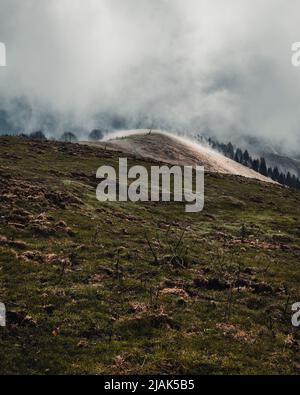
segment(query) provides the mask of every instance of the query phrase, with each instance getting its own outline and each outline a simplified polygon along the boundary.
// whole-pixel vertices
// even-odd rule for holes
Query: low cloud
[[[190,133],[209,131],[223,139],[239,136],[257,136],[285,146],[286,151],[299,150],[298,107],[300,100],[300,69],[291,66],[291,44],[300,40],[300,30],[298,20],[300,5],[298,1],[268,0],[216,0],[212,1],[194,0],[25,0],[0,0],[0,40],[7,46],[7,68],[0,68],[0,126],[2,130],[11,127],[29,130],[41,128],[56,134],[69,127],[82,133],[94,127],[114,128],[157,127]]]

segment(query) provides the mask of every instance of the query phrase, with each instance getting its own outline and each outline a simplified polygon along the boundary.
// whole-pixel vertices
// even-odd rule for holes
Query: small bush
[[[61,141],[66,142],[77,142],[78,140],[77,136],[74,133],[70,132],[67,132],[63,133],[60,139]]]
[[[32,132],[29,136],[31,139],[38,140],[43,140],[43,141],[47,140],[47,139],[43,132],[41,131],[34,131],[36,132]]]
[[[97,129],[96,129],[92,131],[91,132],[89,135],[89,140],[92,141],[97,141],[103,139],[104,135],[104,134],[101,130]]]

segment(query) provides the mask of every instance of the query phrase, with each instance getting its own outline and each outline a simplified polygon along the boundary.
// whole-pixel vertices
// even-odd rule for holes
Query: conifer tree
[[[263,158],[260,159],[259,173],[265,176],[268,176],[268,173],[265,159]]]

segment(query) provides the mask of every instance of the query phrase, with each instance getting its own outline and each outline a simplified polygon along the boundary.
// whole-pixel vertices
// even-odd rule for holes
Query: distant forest
[[[279,171],[278,167],[268,167],[265,158],[253,158],[246,149],[244,152],[241,148],[234,147],[230,141],[228,144],[221,143],[211,138],[207,138],[207,139],[202,136],[198,135],[197,140],[202,143],[205,141],[214,149],[218,151],[227,157],[243,165],[248,167],[261,174],[274,180],[281,184],[300,190],[300,179],[293,174],[289,172],[285,173]]]

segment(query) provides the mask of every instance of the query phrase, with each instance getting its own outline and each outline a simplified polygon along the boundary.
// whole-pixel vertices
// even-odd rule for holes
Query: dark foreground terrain
[[[14,137],[0,139],[0,301],[7,305],[7,328],[0,328],[0,374],[28,374],[183,373],[200,374],[281,373],[300,374],[300,328],[293,328],[291,322],[291,305],[300,300],[300,194],[282,187],[237,177],[206,174],[206,202],[204,212],[197,214],[185,214],[183,204],[173,203],[99,203],[95,196],[96,181],[95,172],[100,165],[118,164],[118,153],[85,146],[50,142],[40,142]],[[152,165],[133,157],[129,164]]]

